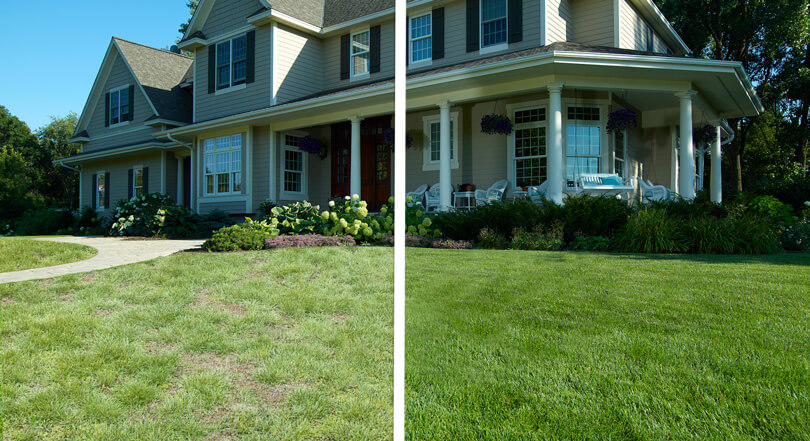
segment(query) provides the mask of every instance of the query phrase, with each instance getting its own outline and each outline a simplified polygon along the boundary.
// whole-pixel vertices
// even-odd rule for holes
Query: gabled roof
[[[78,123],[75,136],[86,131],[87,125],[98,100],[103,97],[104,88],[117,55],[122,59],[132,75],[138,87],[146,97],[150,107],[158,117],[169,120],[183,122],[191,122],[191,95],[179,87],[180,83],[191,76],[193,69],[193,59],[173,52],[150,47],[113,37],[111,41]]]

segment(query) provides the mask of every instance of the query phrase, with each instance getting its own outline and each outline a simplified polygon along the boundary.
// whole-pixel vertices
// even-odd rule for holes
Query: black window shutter
[[[149,191],[149,168],[145,166],[142,170],[142,179],[143,193],[148,195]]]
[[[381,34],[381,28],[379,25],[370,28],[370,73],[376,73],[380,72],[381,68],[381,50],[380,46]]]
[[[105,127],[109,127],[110,123],[110,94],[106,92],[105,97]]]
[[[216,45],[212,44],[208,49],[208,93],[210,94],[215,92],[216,88]]]
[[[110,181],[110,173],[106,171],[105,176],[105,182],[104,203],[104,208],[109,210],[110,206],[110,188],[111,190]]]
[[[407,41],[406,48],[406,65],[410,64],[411,51],[410,34],[410,17],[406,17],[406,28],[405,26],[406,32],[406,43]]]
[[[444,8],[440,8],[432,10],[432,59],[436,60],[439,59],[444,58],[445,45],[445,24],[444,22],[445,12]]]
[[[522,41],[523,9],[523,0],[508,0],[508,43],[516,43]]]
[[[479,6],[479,0],[467,0],[466,11],[467,19],[466,28],[467,52],[473,52],[479,50],[480,45],[479,40],[479,24],[480,15]]]
[[[128,172],[128,199],[132,199],[133,195],[134,195],[134,176],[133,169],[129,169]]]
[[[340,48],[340,79],[343,80],[349,79],[350,75],[350,34],[346,34],[341,37]]]
[[[91,177],[91,205],[94,210],[97,206],[97,188],[98,190],[97,181],[97,174],[93,174]]]
[[[135,90],[135,86],[130,84],[129,89],[129,112],[127,118],[128,121],[133,121],[134,119],[134,104]]]
[[[246,39],[246,83],[250,84],[255,81],[255,31],[251,30],[252,31],[247,32]]]

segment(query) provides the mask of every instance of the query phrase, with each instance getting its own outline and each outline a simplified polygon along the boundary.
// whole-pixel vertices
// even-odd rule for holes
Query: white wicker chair
[[[661,185],[654,185],[650,182],[646,181],[641,178],[637,178],[642,194],[642,202],[653,202],[664,201],[674,199],[675,195],[671,190]]]
[[[425,204],[425,208],[427,212],[437,211],[440,205],[440,184],[438,183],[431,186],[429,190],[424,194]]]
[[[486,204],[493,202],[500,201],[503,199],[505,192],[508,186],[508,180],[500,180],[496,182],[486,190],[476,190],[475,195],[477,205]]]
[[[533,203],[540,204],[542,203],[541,195],[547,198],[547,193],[549,185],[549,181],[547,180],[538,186],[530,186],[528,189],[528,194],[529,198]]]
[[[420,203],[423,205],[425,204],[424,200],[425,194],[428,189],[428,184],[422,184],[415,190],[411,192],[407,193],[406,198],[411,196],[413,203]]]

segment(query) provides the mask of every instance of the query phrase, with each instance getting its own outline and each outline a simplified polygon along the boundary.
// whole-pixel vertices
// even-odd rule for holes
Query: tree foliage
[[[199,4],[199,0],[188,0],[186,4],[190,11],[190,15],[187,21],[180,24],[178,31],[183,36],[186,32],[193,16]]]
[[[11,219],[21,215],[23,211],[31,207],[32,203],[32,198],[30,193],[31,183],[27,170],[26,162],[22,155],[11,147],[5,146],[0,147],[0,219]]]

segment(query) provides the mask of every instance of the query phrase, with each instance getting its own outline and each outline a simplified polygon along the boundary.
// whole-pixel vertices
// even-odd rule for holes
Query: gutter
[[[81,173],[81,169],[77,167],[73,167],[69,166],[64,163],[64,157],[63,159],[55,160],[53,162],[63,167],[73,171]]]

